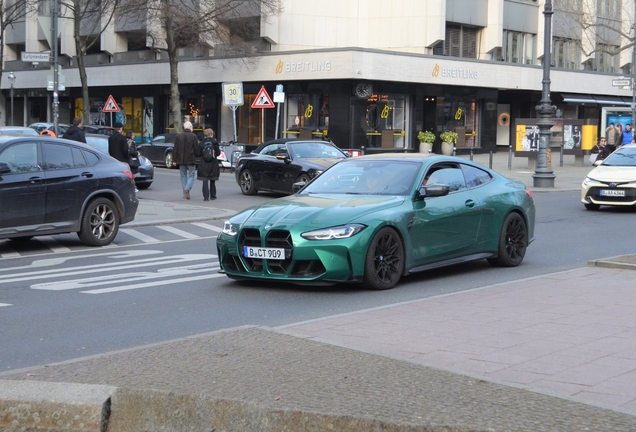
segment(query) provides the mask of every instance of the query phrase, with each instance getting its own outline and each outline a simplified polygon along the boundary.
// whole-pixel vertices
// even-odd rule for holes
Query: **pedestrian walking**
[[[75,117],[73,120],[73,124],[66,130],[62,136],[62,138],[72,140],[79,142],[85,143],[87,142],[85,136],[84,132],[81,128],[83,124],[82,123],[82,117]]]
[[[215,182],[219,179],[220,171],[219,162],[217,158],[220,154],[220,148],[217,140],[214,136],[214,131],[210,128],[204,129],[204,138],[195,149],[195,155],[200,159],[197,168],[197,179],[203,182],[202,190],[204,201],[213,200],[217,199]]]
[[[184,132],[177,135],[174,145],[173,162],[173,166],[179,166],[181,183],[183,192],[183,197],[188,200],[190,199],[190,192],[193,186],[196,172],[196,160],[195,149],[199,145],[197,136],[192,132],[193,127],[191,122],[187,121],[183,124]]]
[[[633,140],[633,132],[631,128],[631,124],[626,124],[625,126],[625,130],[623,131],[622,140],[622,145],[624,145],[631,144]]]
[[[126,137],[122,134],[123,126],[122,122],[117,122],[112,126],[115,128],[115,132],[108,138],[109,153],[112,157],[120,161],[128,164],[130,155],[129,152],[128,143]]]
[[[137,174],[139,170],[140,162],[138,158],[138,153],[136,144],[134,138],[134,132],[130,129],[126,134],[127,143],[128,147],[129,159],[128,163],[130,167],[133,174]]]

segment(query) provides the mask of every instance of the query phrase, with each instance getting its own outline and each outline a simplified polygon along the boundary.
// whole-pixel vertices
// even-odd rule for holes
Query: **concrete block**
[[[35,431],[66,432],[105,431],[110,408],[110,399],[115,389],[111,386],[13,380],[0,380],[0,432],[27,432]]]

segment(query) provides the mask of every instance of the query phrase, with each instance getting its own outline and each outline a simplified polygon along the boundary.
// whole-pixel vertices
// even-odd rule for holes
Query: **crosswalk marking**
[[[0,254],[0,258],[12,258],[21,257],[22,255],[17,252],[13,251],[15,252],[8,252]]]
[[[71,249],[59,243],[57,240],[50,236],[41,236],[37,237],[34,237],[34,240],[40,241],[42,243],[47,247],[54,252],[70,252]]]
[[[148,243],[157,243],[161,241],[157,239],[142,233],[134,229],[120,228],[120,231],[137,239],[143,242]]]
[[[192,225],[193,225],[210,230],[218,233],[222,231],[222,228],[214,226],[206,223],[198,222],[196,223],[192,223]]]
[[[223,274],[215,273],[217,274],[207,274],[177,279],[154,281],[119,287],[100,289],[85,291],[81,291],[81,293],[94,294],[100,294],[142,288],[166,285],[171,285],[183,282],[217,278],[226,276]]]
[[[13,306],[10,304],[0,303],[0,307]]]
[[[158,226],[156,227],[165,231],[169,232],[187,239],[194,239],[199,238],[199,236],[171,226]]]

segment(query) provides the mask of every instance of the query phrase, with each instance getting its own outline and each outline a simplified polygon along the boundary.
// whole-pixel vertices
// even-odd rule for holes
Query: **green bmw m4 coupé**
[[[323,285],[347,282],[358,282],[370,289],[388,289],[394,287],[402,277],[418,271],[485,258],[493,265],[513,267],[520,264],[534,235],[535,205],[531,194],[522,183],[506,178],[491,170],[463,159],[449,156],[396,153],[348,158],[334,165],[306,185],[296,184],[298,192],[245,210],[226,221],[217,241],[218,255],[222,272],[233,279],[279,281],[305,285]]]

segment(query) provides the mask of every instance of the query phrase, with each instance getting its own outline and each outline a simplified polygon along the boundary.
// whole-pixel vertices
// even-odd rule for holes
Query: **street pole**
[[[11,126],[14,126],[14,85],[16,78],[15,74],[11,71],[8,76],[8,79],[10,83],[10,94],[11,114]]]
[[[632,51],[632,62],[631,66],[632,74],[631,83],[632,93],[631,116],[632,139],[631,142],[634,142],[634,128],[636,124],[636,64],[636,45]]]
[[[58,58],[58,18],[59,0],[52,0],[52,11],[51,18],[52,22],[51,29],[52,32],[51,37],[51,49],[53,64],[53,114],[54,132],[56,136],[58,136],[59,114],[58,81],[59,77],[58,75],[59,71]]]
[[[533,178],[533,183],[534,187],[554,187],[555,176],[552,169],[548,166],[547,159],[547,155],[551,140],[551,129],[554,123],[552,119],[557,108],[551,104],[550,93],[550,76],[551,54],[551,24],[553,12],[552,7],[552,0],[546,0],[544,8],[544,43],[543,66],[542,95],[542,99],[536,109],[539,115],[538,125],[540,138],[537,159],[537,164]]]

